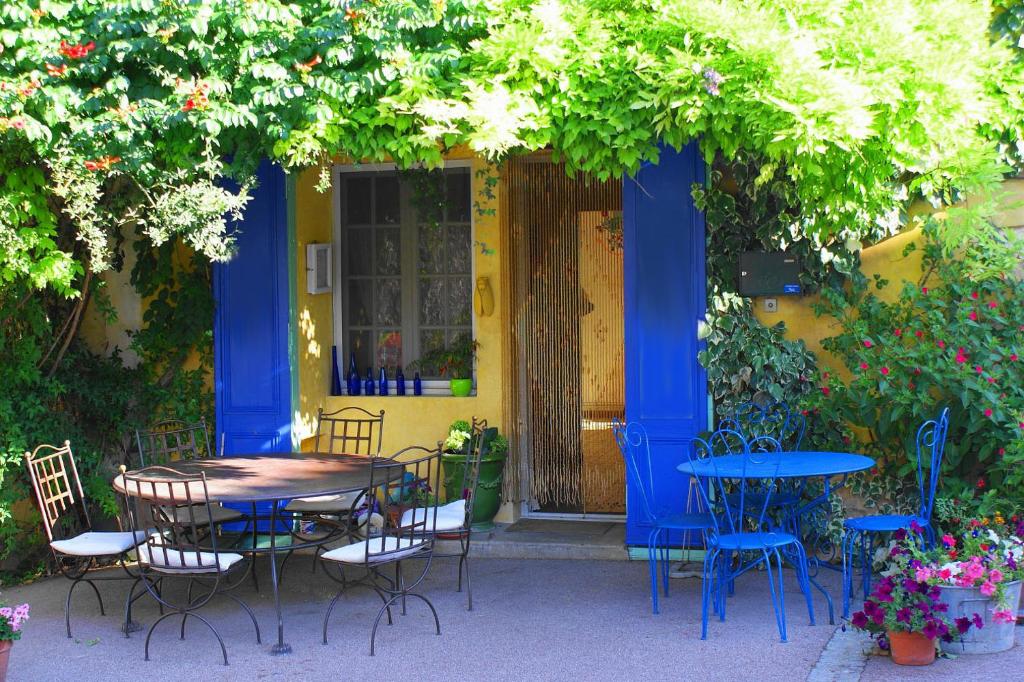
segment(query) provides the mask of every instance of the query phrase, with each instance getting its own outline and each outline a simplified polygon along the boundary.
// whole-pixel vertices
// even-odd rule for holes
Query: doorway
[[[511,158],[503,174],[510,281],[511,325],[511,444],[523,514],[607,518],[625,513],[625,469],[612,432],[612,420],[625,418],[622,180],[599,181],[581,174],[569,178],[563,164],[554,162],[548,154]]]

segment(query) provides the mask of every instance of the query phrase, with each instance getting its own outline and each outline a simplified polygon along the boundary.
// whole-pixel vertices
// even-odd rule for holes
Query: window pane
[[[452,222],[470,222],[470,174],[468,169],[449,172],[447,178],[447,221]]]
[[[420,348],[421,354],[425,354],[433,350],[444,348],[445,335],[443,330],[430,329],[432,330],[421,330],[420,335]],[[436,377],[440,376],[438,368],[433,365],[427,365],[425,364],[418,369],[422,377]]]
[[[418,229],[418,272],[423,275],[440,274],[444,272],[444,243],[443,238],[444,230],[441,226],[420,225]]]
[[[363,279],[348,279],[348,305],[347,309],[348,325],[353,326],[368,326],[373,323],[372,310],[373,280]]]
[[[366,369],[371,365],[373,356],[373,349],[370,343],[370,331],[349,331],[348,336],[348,351],[355,354],[357,366],[357,370],[361,378],[365,378]],[[347,372],[348,360],[346,357],[345,371]]]
[[[419,278],[419,321],[421,325],[430,326],[440,326],[445,324],[445,280],[441,278]]]
[[[399,181],[396,175],[385,175],[376,177],[376,211],[375,220],[376,224],[397,224],[400,219]]]
[[[399,228],[379,228],[375,230],[376,236],[376,275],[399,275],[401,268],[401,241]]]
[[[471,326],[471,300],[472,294],[470,281],[468,277],[449,278],[447,287],[448,299],[445,306],[446,318],[446,324],[454,326]]]
[[[455,225],[447,227],[447,239],[446,252],[447,266],[446,271],[451,274],[471,274],[471,234],[469,225]]]
[[[346,251],[347,257],[347,275],[371,275],[372,257],[372,230],[365,228],[359,229],[346,229],[347,241]]]
[[[394,368],[403,363],[402,341],[401,332],[398,330],[387,330],[378,332],[376,360],[377,368],[382,367],[386,368],[388,377],[394,379]]]
[[[375,290],[375,325],[380,326],[397,326],[401,324],[401,279],[377,279]]]
[[[443,210],[446,196],[445,185],[445,172],[439,169],[427,171],[421,171],[411,178],[412,186],[411,190],[413,205],[416,211],[417,222],[426,223],[436,223],[443,220]]]
[[[347,189],[345,193],[347,224],[371,224],[371,185],[372,179],[368,177],[349,177],[346,182]]]

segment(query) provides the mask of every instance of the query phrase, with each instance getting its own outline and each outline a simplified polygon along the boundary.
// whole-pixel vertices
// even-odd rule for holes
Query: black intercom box
[[[739,270],[738,287],[740,295],[745,296],[789,295],[802,293],[799,280],[800,264],[796,256],[782,252],[744,252],[739,257]]]

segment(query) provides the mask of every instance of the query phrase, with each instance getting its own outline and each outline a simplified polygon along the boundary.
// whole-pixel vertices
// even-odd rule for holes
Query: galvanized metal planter
[[[948,616],[952,619],[963,617],[972,618],[976,612],[983,617],[983,628],[971,627],[961,640],[940,644],[943,650],[952,654],[984,654],[1000,652],[1010,649],[1014,644],[1014,622],[1007,623],[994,621],[992,617],[996,607],[992,599],[981,594],[980,589],[951,586],[943,586],[940,601],[949,605]],[[1012,612],[1017,613],[1021,594],[1021,581],[1006,583],[1006,591],[1009,601],[1009,607]]]

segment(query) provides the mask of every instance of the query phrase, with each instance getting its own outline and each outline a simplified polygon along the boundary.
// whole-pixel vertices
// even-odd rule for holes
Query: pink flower
[[[979,296],[978,292],[974,292],[971,294],[971,298],[975,300],[976,300],[980,297]]]
[[[863,346],[866,348],[871,348],[873,344],[870,340],[865,339],[863,342]]]
[[[997,303],[994,301],[989,301],[987,305],[990,309],[994,309],[997,308]]]
[[[987,379],[988,383],[993,384],[995,383],[996,379],[993,377],[987,377]]]
[[[869,366],[866,362],[861,362],[860,365],[860,369],[862,370],[866,370],[870,367]]]
[[[955,544],[955,540],[952,535],[948,534],[944,534],[941,539],[943,544],[947,547],[953,547]]]
[[[967,355],[966,355],[963,347],[959,347],[955,360],[959,364],[964,364],[967,360]]]
[[[986,408],[983,414],[987,417],[991,417],[994,411],[990,408]]]
[[[995,585],[991,582],[987,581],[981,585],[979,589],[982,594],[983,595],[988,597],[993,595],[996,589]]]
[[[821,389],[822,394],[826,396],[830,395],[830,388],[826,386],[822,386]],[[1021,424],[1022,428],[1024,428],[1024,424]]]
[[[982,374],[983,370],[982,366],[978,365],[976,366],[975,367],[975,371],[980,374],[981,372]]]
[[[1012,623],[1016,623],[1016,615],[1012,610],[1006,609],[1001,610],[995,610],[993,613],[993,619],[995,622]]]
[[[1015,354],[1011,354],[1009,358],[1012,361],[1017,361],[1018,359],[1018,355],[1014,353]]]
[[[882,367],[880,370],[881,374],[885,375],[887,376],[890,372],[889,368],[887,367]]]
[[[977,312],[975,311],[971,311],[968,316],[972,321],[976,321],[978,318]]]
[[[895,336],[900,337],[902,336],[902,331],[900,328],[896,328],[893,333],[894,333]]]
[[[919,330],[918,330],[914,332],[915,336],[920,339],[921,338],[923,337],[923,331]]]
[[[922,287],[921,291],[923,295],[924,293],[926,296],[928,292],[928,288],[926,287]]]
[[[946,345],[944,341],[940,340],[937,343],[937,344],[940,349],[944,349]]]
[[[924,582],[928,580],[933,576],[932,571],[928,568],[924,566],[915,569],[915,579],[919,582]]]
[[[989,573],[989,581],[994,584],[1002,581],[1004,577],[1003,573],[997,568],[993,568]]]

